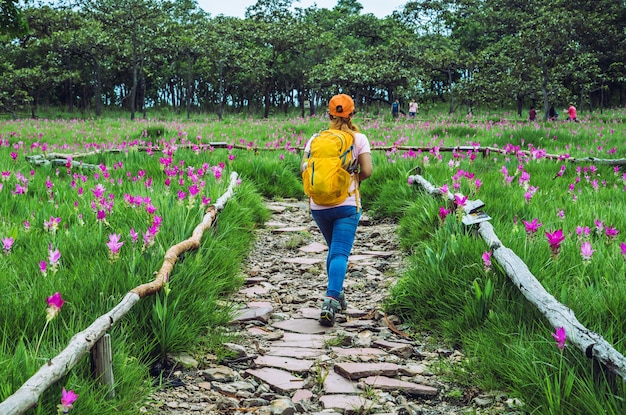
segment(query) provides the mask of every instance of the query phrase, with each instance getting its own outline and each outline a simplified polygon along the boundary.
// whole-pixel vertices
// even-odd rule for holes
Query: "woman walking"
[[[344,281],[347,269],[348,260],[354,241],[358,224],[362,212],[358,188],[360,181],[367,179],[372,173],[372,163],[370,143],[365,135],[359,132],[358,127],[352,123],[355,107],[352,98],[344,93],[332,97],[329,103],[330,132],[353,138],[350,159],[346,162],[350,167],[348,171],[351,177],[349,188],[344,200],[329,205],[317,204],[311,197],[310,204],[312,216],[325,239],[329,249],[326,261],[326,268],[328,279],[326,296],[323,302],[319,318],[320,324],[327,326],[334,326],[336,314],[346,309],[347,304],[343,290]],[[301,170],[305,173],[311,152],[312,142],[320,135],[316,134],[307,142]]]

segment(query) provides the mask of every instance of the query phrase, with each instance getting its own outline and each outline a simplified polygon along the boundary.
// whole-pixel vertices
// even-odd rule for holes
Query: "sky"
[[[244,18],[246,8],[255,4],[257,0],[197,0],[199,7],[214,16],[221,14],[234,17]],[[363,8],[361,13],[371,13],[380,18],[386,17],[396,10],[400,10],[408,0],[361,0],[359,1]],[[336,5],[338,0],[294,0],[294,7],[306,8],[315,4],[319,8],[333,9]]]

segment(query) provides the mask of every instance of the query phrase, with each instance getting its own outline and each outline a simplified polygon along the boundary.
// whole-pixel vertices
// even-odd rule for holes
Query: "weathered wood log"
[[[196,226],[190,238],[172,247],[166,251],[163,265],[152,282],[137,287],[127,293],[120,303],[107,313],[99,317],[86,329],[74,335],[65,349],[45,364],[13,394],[0,404],[0,415],[14,415],[21,414],[36,405],[40,395],[53,384],[65,376],[110,328],[124,316],[139,300],[147,295],[155,293],[160,290],[170,273],[179,255],[189,249],[197,248],[203,232],[210,227],[214,220],[217,212],[223,208],[226,202],[234,193],[234,189],[238,181],[238,173],[232,172],[230,178],[229,189],[220,197],[215,205],[209,207],[200,224]]]
[[[564,327],[569,342],[583,352],[587,357],[596,359],[610,371],[626,380],[626,358],[598,334],[584,327],[576,318],[573,311],[559,302],[544,288],[530,271],[525,263],[510,249],[504,246],[494,231],[493,226],[488,222],[481,222],[478,226],[478,231],[493,253],[493,258],[502,266],[511,282],[517,287],[527,300],[543,314],[553,327]],[[430,194],[434,196],[440,196],[442,192],[419,175],[409,177],[411,183],[420,185]]]
[[[42,154],[38,154],[40,155],[26,156],[27,161],[36,166],[48,165],[67,166],[68,162],[70,163],[72,168],[87,169],[97,170],[100,167],[98,165],[79,162],[74,160],[69,161],[69,158],[59,158],[55,155],[51,155],[45,156]]]

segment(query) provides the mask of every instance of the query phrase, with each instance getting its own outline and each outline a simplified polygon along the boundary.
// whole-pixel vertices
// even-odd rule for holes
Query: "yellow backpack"
[[[352,154],[354,147],[354,139],[352,135],[340,130],[331,129],[322,131],[312,139],[306,161],[307,165],[302,174],[304,191],[318,205],[334,206],[340,204],[351,194],[349,190],[356,163],[353,163]]]

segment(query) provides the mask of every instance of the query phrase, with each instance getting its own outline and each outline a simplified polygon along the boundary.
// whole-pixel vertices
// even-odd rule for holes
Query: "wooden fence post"
[[[114,380],[112,361],[112,352],[110,334],[106,333],[97,341],[92,349],[91,354],[92,368],[94,376],[104,385],[108,387],[107,399],[111,399],[115,397]]]

